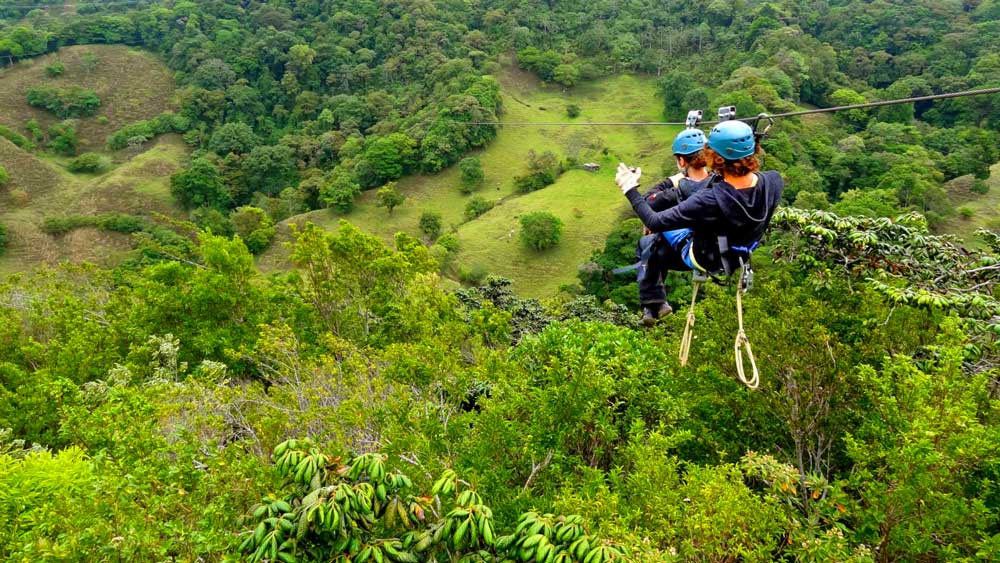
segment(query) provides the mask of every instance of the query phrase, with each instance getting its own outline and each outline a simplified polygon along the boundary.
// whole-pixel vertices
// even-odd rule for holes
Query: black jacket
[[[738,190],[718,176],[714,176],[707,189],[701,189],[678,205],[662,212],[656,212],[637,190],[630,190],[626,195],[640,219],[653,233],[691,227],[694,234],[695,255],[699,263],[708,268],[719,267],[718,235],[726,235],[730,246],[749,246],[763,236],[780,201],[784,185],[780,174],[775,171],[758,173],[758,184],[751,188]]]
[[[676,187],[674,181],[675,176],[669,177],[655,185],[643,194],[643,198],[649,203],[653,211],[660,212],[675,206],[709,184],[713,178],[712,174],[702,180],[696,181],[678,174],[682,176]]]

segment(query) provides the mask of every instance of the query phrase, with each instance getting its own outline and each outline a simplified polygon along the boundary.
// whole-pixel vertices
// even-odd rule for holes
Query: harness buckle
[[[743,293],[746,293],[752,290],[754,281],[754,274],[749,257],[745,264],[741,258],[740,262],[743,269],[740,282]]]

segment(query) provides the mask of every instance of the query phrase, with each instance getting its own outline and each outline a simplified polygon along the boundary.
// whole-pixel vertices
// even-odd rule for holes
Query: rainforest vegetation
[[[993,0],[858,1],[746,0],[676,1],[222,0],[53,3],[49,0],[0,0],[0,65],[15,65],[75,45],[116,44],[145,49],[169,67],[178,86],[176,109],[120,126],[83,153],[79,130],[108,103],[92,89],[65,85],[38,87],[19,99],[52,114],[49,127],[29,122],[0,125],[0,147],[66,166],[65,175],[99,174],[124,152],[140,153],[159,137],[181,135],[190,155],[169,177],[169,194],[182,217],[133,210],[47,217],[39,226],[48,237],[66,237],[83,228],[132,239],[113,268],[77,263],[32,268],[0,278],[0,559],[13,561],[556,562],[822,562],[995,561],[1000,559],[1000,239],[995,209],[966,214],[962,205],[1000,189],[989,172],[1000,158],[1000,95],[970,97],[779,121],[765,143],[764,167],[783,173],[786,199],[756,260],[758,282],[744,301],[746,327],[761,369],[761,389],[750,392],[734,377],[733,339],[738,331],[732,286],[710,284],[698,306],[691,363],[681,368],[676,355],[685,315],[639,330],[635,284],[612,271],[631,262],[641,227],[622,204],[621,223],[579,268],[579,282],[541,300],[520,297],[506,278],[451,268],[460,240],[435,211],[421,214],[417,231],[387,241],[351,224],[351,213],[366,190],[387,216],[408,204],[402,178],[459,168],[462,197],[485,189],[479,150],[494,141],[505,110],[499,80],[504,60],[562,90],[623,73],[657,77],[664,121],[682,120],[689,109],[736,105],[740,116],[1000,86],[1000,2]],[[540,269],[567,237],[564,222],[544,208],[522,213],[518,238]],[[541,194],[579,162],[541,146],[531,151],[514,182],[519,196]],[[286,265],[263,274],[255,256],[273,245],[279,224],[290,230]],[[332,231],[286,219],[324,207],[346,215]],[[19,178],[15,161],[0,161],[1,201],[16,203]],[[81,56],[76,66],[47,65],[46,81],[100,68],[100,57]],[[469,221],[490,213],[496,203],[477,194],[464,208]],[[946,233],[962,218],[981,228],[970,245]],[[670,275],[671,302],[690,300],[688,276]],[[552,114],[574,120],[589,108],[566,108]],[[0,222],[0,254],[12,237]]]

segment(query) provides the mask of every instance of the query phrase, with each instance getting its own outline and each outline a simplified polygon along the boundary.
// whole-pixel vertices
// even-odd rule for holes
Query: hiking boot
[[[643,313],[641,321],[644,326],[651,327],[655,324],[657,319],[656,314],[651,308],[647,307],[643,307]]]
[[[658,306],[656,304],[652,304],[643,307],[643,313],[641,321],[645,326],[650,327],[654,325],[657,321],[659,319],[673,313],[672,307],[667,303],[663,303]]]
[[[671,306],[665,302],[660,307],[656,315],[658,319],[672,314],[673,310]]]

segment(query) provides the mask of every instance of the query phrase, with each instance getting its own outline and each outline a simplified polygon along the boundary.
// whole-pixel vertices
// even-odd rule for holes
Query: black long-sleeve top
[[[675,206],[709,184],[713,177],[711,174],[703,180],[696,181],[686,177],[682,174],[677,174],[661,181],[645,192],[642,196],[650,205],[653,211],[660,212]]]
[[[780,201],[783,190],[783,180],[777,171],[758,173],[758,182],[753,188],[737,189],[718,176],[714,177],[708,188],[699,190],[677,205],[664,211],[656,212],[637,190],[629,190],[626,195],[635,211],[646,227],[655,233],[690,227],[694,231],[695,247],[702,254],[717,254],[717,236],[726,235],[731,246],[748,246],[762,237]]]

